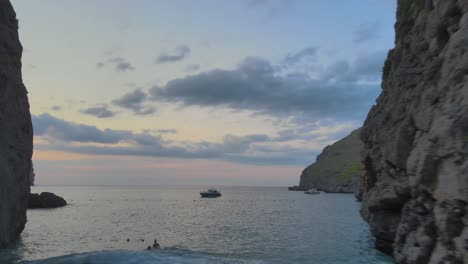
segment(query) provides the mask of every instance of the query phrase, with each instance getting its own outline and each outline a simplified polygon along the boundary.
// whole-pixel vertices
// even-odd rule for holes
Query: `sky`
[[[381,70],[388,50],[393,47],[396,0],[313,0],[240,0],[236,1],[202,0],[98,0],[12,0],[19,22],[20,39],[23,45],[23,80],[28,90],[34,130],[34,151],[33,158],[37,185],[110,185],[285,186],[297,184],[302,170],[314,161],[323,148],[345,136],[362,125],[368,111],[380,93]]]

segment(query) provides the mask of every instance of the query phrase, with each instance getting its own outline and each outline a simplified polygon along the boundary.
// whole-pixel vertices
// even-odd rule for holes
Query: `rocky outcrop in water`
[[[24,228],[26,221],[26,212],[30,188],[29,175],[31,170],[32,140],[33,133],[26,87],[22,83],[21,65],[22,48],[18,36],[18,23],[15,12],[8,0],[0,0],[0,248],[17,239]]]
[[[365,171],[362,181],[363,200],[361,213],[375,236],[377,248],[393,256],[398,263],[468,263],[468,164],[467,160],[468,148],[468,0],[398,0],[395,48],[389,52],[383,71],[382,92],[364,124],[361,136],[365,144],[362,154]]]
[[[310,188],[315,188],[327,192],[336,192],[353,193],[359,188],[359,179],[362,172],[362,166],[360,162],[360,151],[362,147],[362,143],[359,137],[360,129],[357,129],[347,136],[331,145],[324,148],[321,154],[316,157],[316,162],[303,170],[300,180],[299,190],[306,190]]]
[[[293,186],[288,187],[288,190],[291,191],[305,191],[308,189],[303,188],[299,187],[301,186],[295,185]]]
[[[37,194],[31,193],[29,197],[29,202],[28,207],[29,209],[44,208],[53,208],[62,207],[67,205],[67,202],[61,197],[49,192],[42,192],[41,194]]]

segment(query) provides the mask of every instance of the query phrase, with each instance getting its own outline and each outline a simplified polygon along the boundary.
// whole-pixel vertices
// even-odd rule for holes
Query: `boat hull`
[[[222,195],[219,193],[200,193],[201,197],[204,198],[214,198],[219,197]]]
[[[320,194],[320,191],[319,191],[315,189],[310,189],[305,191],[304,190],[304,194]]]

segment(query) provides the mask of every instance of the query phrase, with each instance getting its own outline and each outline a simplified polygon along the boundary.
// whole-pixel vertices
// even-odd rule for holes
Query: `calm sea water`
[[[391,263],[390,259],[373,249],[373,239],[358,212],[359,205],[351,194],[332,194],[306,195],[301,192],[289,192],[285,188],[233,187],[219,188],[224,196],[214,199],[199,198],[200,188],[185,187],[32,187],[33,192],[51,191],[65,198],[71,204],[63,208],[28,210],[28,222],[20,241],[8,249],[0,251],[0,263],[106,263]],[[156,237],[163,248],[157,251],[144,250]]]

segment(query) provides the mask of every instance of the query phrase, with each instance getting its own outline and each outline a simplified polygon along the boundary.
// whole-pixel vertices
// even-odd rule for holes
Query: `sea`
[[[19,241],[8,248],[0,251],[0,263],[52,264],[163,263],[362,263],[392,263],[391,259],[373,248],[374,240],[367,225],[359,215],[360,204],[352,194],[337,194],[325,193],[310,195],[277,187],[218,187],[223,196],[216,198],[200,198],[201,187],[159,186],[32,186],[32,192],[52,192],[65,198],[69,204],[65,207],[53,209],[34,209],[27,212],[28,221]],[[161,246],[160,250],[146,250],[156,238]]]

